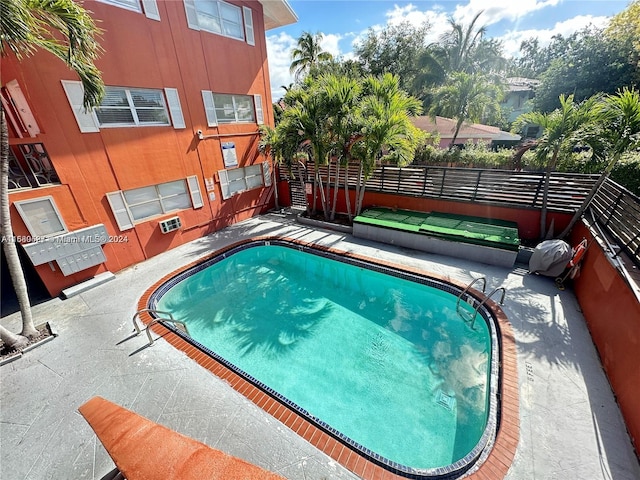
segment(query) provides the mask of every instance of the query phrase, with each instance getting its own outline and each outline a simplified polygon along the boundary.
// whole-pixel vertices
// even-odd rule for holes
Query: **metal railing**
[[[190,337],[185,321],[176,320],[170,312],[161,311],[153,309],[146,308],[137,311],[133,316],[132,320],[136,335],[139,335],[143,329],[146,331],[150,347],[155,343],[151,333],[151,327],[155,324],[161,322],[167,322],[172,324],[178,329]],[[152,320],[146,327],[140,328],[136,320],[144,312],[155,314],[157,317]]]
[[[389,166],[379,166],[366,183],[367,191],[416,197],[458,201],[515,208],[541,209],[545,172],[521,172],[502,170],[420,166],[397,167]],[[600,188],[590,206],[599,224],[631,259],[640,268],[640,198],[608,178]],[[572,214],[580,207],[597,180],[599,175],[551,172],[548,200],[548,210]],[[356,188],[358,164],[350,165],[347,175],[349,188]],[[324,180],[330,167],[331,178],[335,179],[336,165],[320,167],[320,174]],[[308,168],[306,182],[313,183],[312,168]],[[340,187],[344,186],[345,170],[340,168]]]
[[[366,183],[366,191],[418,197],[460,201],[509,207],[538,209],[542,207],[545,172],[532,172],[486,169],[420,166],[397,167],[384,165],[375,169]],[[548,197],[548,211],[571,213],[580,206],[597,180],[598,175],[551,172]],[[349,165],[347,174],[349,189],[355,189],[358,177],[358,164]],[[333,185],[336,172],[336,164],[320,167],[320,176],[326,180],[329,167]],[[311,163],[306,170],[306,183],[313,183],[313,170]],[[345,170],[343,166],[340,170],[340,186],[344,186]]]

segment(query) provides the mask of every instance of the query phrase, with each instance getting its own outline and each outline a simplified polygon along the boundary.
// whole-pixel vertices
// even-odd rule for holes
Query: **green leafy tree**
[[[598,141],[605,144],[604,154],[609,160],[607,165],[581,206],[575,213],[571,221],[561,234],[560,238],[566,237],[572,228],[586,210],[602,184],[622,157],[628,152],[640,149],[640,95],[637,90],[625,88],[614,95],[607,95],[601,103],[601,118],[600,127],[593,133],[598,137]]]
[[[541,47],[538,37],[533,37],[523,41],[520,46],[520,56],[512,61],[508,69],[509,75],[537,79],[550,67],[552,61],[562,57],[565,52],[569,49],[569,45],[576,40],[577,32],[567,38],[561,35],[554,35],[547,46]]]
[[[558,107],[558,99],[560,95],[573,95],[576,101],[582,101],[598,93],[613,94],[619,89],[633,84],[638,69],[629,61],[633,54],[630,45],[610,38],[603,34],[602,30],[594,28],[588,28],[572,36],[565,49],[557,58],[552,59],[548,69],[540,76],[541,83],[536,90],[536,95],[534,99],[534,109],[543,112],[549,112]]]
[[[265,151],[269,150],[277,162],[290,168],[301,164],[297,161],[304,155],[313,166],[314,185],[311,206],[307,211],[312,213],[319,195],[325,218],[329,220],[335,217],[335,210],[340,182],[340,169],[353,160],[359,161],[360,165],[356,191],[356,214],[361,210],[364,191],[364,184],[379,161],[386,161],[406,165],[412,160],[421,132],[410,122],[410,116],[420,112],[420,102],[400,89],[398,78],[390,74],[379,77],[367,76],[365,80],[335,75],[328,75],[318,78],[308,77],[302,85],[287,92],[283,100],[285,107],[281,120],[274,130],[262,128],[261,148]],[[333,199],[330,198],[331,168],[327,168],[327,177],[321,178],[320,166],[330,166],[333,162],[336,166],[333,181]],[[345,169],[344,182],[346,198],[349,203],[347,167]]]
[[[635,71],[635,78],[636,82],[640,82],[640,0],[635,0],[630,3],[626,9],[613,17],[604,32],[607,37],[612,40],[623,44],[631,51],[630,62],[634,67]]]
[[[366,181],[379,163],[387,162],[402,166],[409,164],[413,160],[416,149],[422,138],[421,131],[414,126],[410,118],[421,112],[421,102],[407,93],[400,88],[398,77],[386,73],[383,77],[370,77],[365,80],[359,116],[362,122],[362,128],[351,148],[353,156],[360,161],[360,166],[356,191],[356,199],[355,214],[359,215],[363,207],[363,203]]]
[[[559,99],[561,107],[550,113],[530,112],[522,115],[516,120],[515,129],[519,129],[529,124],[539,125],[543,131],[542,136],[537,139],[535,154],[538,160],[546,166],[546,171],[544,183],[540,225],[540,238],[545,238],[547,225],[546,224],[550,178],[551,172],[555,170],[561,153],[569,153],[574,146],[582,145],[598,137],[594,134],[594,130],[603,117],[601,105],[597,96],[593,96],[579,104],[574,101],[574,97],[561,95]]]
[[[312,69],[320,64],[332,60],[333,56],[329,53],[323,50],[321,44],[323,38],[323,34],[319,32],[315,34],[304,32],[297,40],[297,46],[291,51],[292,62],[290,66],[290,71],[295,77],[299,81]]]
[[[94,63],[101,51],[96,37],[100,32],[88,12],[72,0],[2,0],[2,10],[0,20],[0,52],[2,56],[14,54],[19,60],[40,50],[51,53],[63,61],[78,74],[84,88],[84,105],[88,108],[99,105],[104,93],[104,85],[99,71]],[[8,188],[9,156],[8,130],[4,110],[2,110],[1,121],[0,184],[0,206],[3,247],[7,261],[12,282],[16,291],[22,319],[22,329],[19,336],[0,326],[0,337],[7,346],[20,349],[28,344],[29,338],[37,335],[32,316],[26,284],[17,253],[10,216]]]
[[[456,125],[453,137],[448,149],[453,148],[461,127],[465,121],[469,120],[473,122],[490,121],[499,118],[500,110],[500,103],[503,93],[502,88],[489,80],[486,76],[479,74],[470,74],[458,71],[451,74],[447,83],[435,89],[432,94],[432,105],[428,113],[433,117],[439,115],[455,119]]]
[[[401,88],[413,95],[419,94],[422,86],[416,83],[416,78],[420,75],[423,64],[420,59],[425,53],[427,46],[425,40],[431,28],[428,22],[418,26],[412,25],[406,21],[396,25],[388,25],[381,30],[369,29],[365,38],[359,43],[354,46],[354,52],[365,75],[381,76],[387,73],[395,74],[399,79]]]

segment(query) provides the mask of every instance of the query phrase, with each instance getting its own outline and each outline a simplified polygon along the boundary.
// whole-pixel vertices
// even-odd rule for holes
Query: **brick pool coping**
[[[157,322],[149,328],[169,343],[215,375],[224,380],[237,391],[323,452],[364,480],[398,480],[408,478],[392,472],[370,461],[351,448],[311,423],[297,412],[249,382],[169,329]],[[479,465],[475,465],[459,477],[473,480],[499,480],[505,477],[513,461],[519,440],[519,392],[515,337],[511,326],[505,314],[496,302],[488,298],[485,304],[494,314],[499,332],[500,356],[498,415],[500,419],[494,443],[485,460]],[[368,257],[286,237],[260,236],[236,242],[192,262],[163,277],[146,290],[138,302],[138,310],[146,309],[154,291],[169,279],[201,263],[249,242],[279,240],[336,254],[349,258],[368,262],[419,275],[426,274],[422,270]],[[450,277],[428,272],[430,277],[464,289],[466,285]],[[148,312],[142,312],[139,317],[143,323],[148,324],[154,319]],[[482,292],[471,289],[474,296],[484,299]]]

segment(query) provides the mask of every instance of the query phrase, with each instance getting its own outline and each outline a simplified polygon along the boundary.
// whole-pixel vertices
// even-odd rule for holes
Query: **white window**
[[[155,216],[190,208],[199,208],[203,206],[201,191],[196,175],[185,179],[128,190],[107,193],[107,197],[120,230],[125,230],[133,227],[135,222],[143,221]]]
[[[250,123],[256,121],[254,98],[248,95],[219,94],[208,91],[202,91],[203,100],[207,117],[208,126],[214,126],[220,123]]]
[[[141,13],[142,13],[142,9],[138,0],[98,0],[100,2],[116,6]]]
[[[175,129],[185,128],[185,121],[182,113],[178,90],[174,88],[167,88],[163,90],[151,89],[116,87],[111,86],[105,87],[105,96],[100,106],[92,110],[86,110],[83,105],[83,87],[80,81],[61,80],[61,82],[66,94],[81,132],[85,133],[94,132],[99,132],[101,128],[140,126],[168,126],[173,124]]]
[[[216,0],[184,0],[189,28],[201,30],[237,39],[244,40],[244,28],[241,8],[225,2]]]
[[[161,90],[141,89],[131,89],[119,87],[105,87],[105,95],[101,104],[95,111],[100,127],[143,126],[155,125],[162,126],[170,126],[169,115],[164,96]]]
[[[252,10],[248,7],[243,7],[244,24],[245,30],[246,40],[249,45],[255,45],[255,39],[253,23]]]
[[[151,19],[160,21],[159,11],[156,0],[97,0],[100,2],[108,4],[122,8],[140,13],[144,12],[146,17]]]
[[[221,170],[217,173],[220,179],[222,194],[222,198],[226,200],[232,196],[245,191],[265,186],[264,177],[264,167],[262,163],[248,166],[248,167],[225,170]]]
[[[53,197],[48,196],[34,199],[19,201],[14,202],[15,207],[23,220],[32,237],[41,237],[58,235],[69,232],[55,204]]]

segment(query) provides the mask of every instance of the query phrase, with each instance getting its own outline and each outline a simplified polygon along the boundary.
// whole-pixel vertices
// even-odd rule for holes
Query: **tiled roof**
[[[501,130],[497,127],[482,124],[472,123],[463,123],[457,138],[491,139],[489,140],[519,140],[520,136],[509,133]],[[442,139],[452,138],[456,127],[456,120],[444,117],[438,116],[434,118],[427,116],[412,117],[412,121],[416,127],[431,133],[438,133]]]

